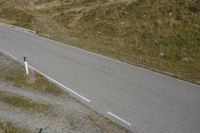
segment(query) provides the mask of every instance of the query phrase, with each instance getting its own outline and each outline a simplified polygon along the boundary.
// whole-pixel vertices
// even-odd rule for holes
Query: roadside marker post
[[[26,73],[26,75],[29,75],[28,63],[27,62],[27,57],[24,57],[24,62]]]

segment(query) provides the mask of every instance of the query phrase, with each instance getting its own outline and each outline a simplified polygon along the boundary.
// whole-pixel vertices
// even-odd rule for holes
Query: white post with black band
[[[28,63],[27,62],[27,57],[24,57],[24,62],[26,73],[26,75],[29,75]]]

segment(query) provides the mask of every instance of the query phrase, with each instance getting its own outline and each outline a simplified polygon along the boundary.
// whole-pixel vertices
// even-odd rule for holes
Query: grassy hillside
[[[197,83],[200,83],[200,0],[76,0],[72,2],[61,0],[11,0],[12,3],[15,3],[12,8],[9,8],[10,12],[6,11],[5,7],[10,5],[10,1],[0,0],[0,18],[3,20],[15,21],[14,24],[34,29],[40,34],[60,41],[66,43],[70,42],[70,44],[85,49],[99,53],[132,64],[136,64],[157,71]]]
[[[4,22],[7,22],[11,24],[17,25],[23,27],[31,29],[30,28],[32,27],[33,23],[34,16],[30,14],[29,15],[26,11],[18,9],[15,7],[16,2],[15,0],[13,1],[0,0],[0,20]]]

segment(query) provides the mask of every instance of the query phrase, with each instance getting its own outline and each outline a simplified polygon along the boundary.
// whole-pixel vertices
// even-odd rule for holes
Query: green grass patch
[[[29,130],[17,127],[14,127],[11,123],[5,122],[0,122],[0,133],[31,133],[31,131],[29,131]]]
[[[15,86],[20,87],[27,89],[30,89],[39,91],[39,92],[52,94],[58,96],[65,96],[69,95],[56,85],[50,82],[45,78],[41,75],[40,74],[36,74],[36,80],[32,82],[29,77],[30,76],[25,75],[25,71],[24,69],[21,65],[10,60],[4,56],[0,54],[0,80],[4,80],[11,81]]]
[[[30,29],[32,29],[33,24],[34,20],[34,16],[30,14],[25,11],[18,9],[12,6],[14,6],[13,4],[15,3],[8,4],[5,0],[1,0],[0,3],[0,17],[2,21],[8,22],[14,25]]]
[[[11,70],[7,71],[6,76],[6,80],[11,81],[13,82],[15,86],[25,88],[27,88],[39,91],[43,93],[50,93],[56,95],[62,95],[63,93],[62,89],[61,89],[54,84],[50,82],[42,76],[38,74],[36,80],[32,82],[29,80],[29,76],[25,75],[25,72],[23,67],[19,67],[19,68],[15,70]]]
[[[127,130],[123,130],[123,128],[121,127],[119,128],[121,129],[117,128],[119,126],[112,121],[112,120],[99,116],[99,114],[94,114],[96,115],[87,115],[87,122],[96,128],[97,128],[108,133],[117,132],[120,130],[122,132],[120,133],[125,133],[129,131]]]
[[[29,76],[25,75],[24,68],[19,67],[19,68],[15,70],[11,70],[7,71],[6,76],[6,80],[11,81],[13,82],[15,86],[25,88],[31,89],[39,91],[43,93],[49,93],[54,95],[58,95],[62,96],[67,95],[66,92],[65,92],[60,88],[56,85],[52,83],[45,78],[41,75],[39,75],[38,73],[37,78],[34,82],[30,82],[29,80]]]
[[[49,106],[45,104],[33,101],[32,100],[28,98],[23,96],[19,96],[13,93],[8,92],[4,91],[0,91],[0,101],[21,109],[33,112],[37,112],[48,113],[50,110],[50,106]]]

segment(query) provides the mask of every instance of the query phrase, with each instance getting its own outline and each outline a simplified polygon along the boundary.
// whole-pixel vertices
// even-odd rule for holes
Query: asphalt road
[[[1,52],[3,52],[22,60],[23,56],[27,56],[29,64],[47,76],[52,80],[66,89],[75,97],[98,112],[136,133],[200,133],[200,86],[199,86],[154,72],[149,71],[138,67],[127,64],[89,52],[34,35],[0,25],[0,46]]]

